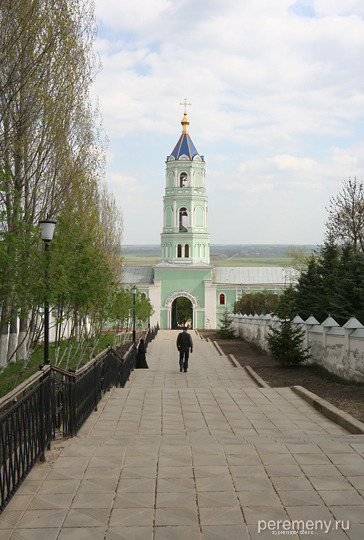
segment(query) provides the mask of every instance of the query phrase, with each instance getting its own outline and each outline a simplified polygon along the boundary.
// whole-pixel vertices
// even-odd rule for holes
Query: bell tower
[[[187,117],[187,99],[183,104],[185,108],[184,116],[181,122],[182,126],[182,133],[171,154],[167,156],[166,165],[166,183],[163,208],[163,231],[161,235],[161,263],[179,266],[202,266],[210,264],[209,241],[209,235],[207,231],[207,199],[205,187],[205,164],[204,157],[199,154],[188,132],[189,121]]]

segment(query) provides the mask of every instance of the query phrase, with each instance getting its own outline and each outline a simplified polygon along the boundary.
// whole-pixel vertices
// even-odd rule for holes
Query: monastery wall
[[[342,328],[330,316],[321,326],[312,316],[304,322],[299,316],[293,320],[293,324],[299,327],[305,332],[304,347],[309,347],[311,356],[311,362],[321,365],[330,371],[344,378],[359,381],[364,381],[364,327],[355,318],[351,318]],[[263,316],[231,315],[236,333],[247,341],[255,344],[268,353],[267,337],[271,327],[279,327],[281,322],[278,317],[267,315]]]

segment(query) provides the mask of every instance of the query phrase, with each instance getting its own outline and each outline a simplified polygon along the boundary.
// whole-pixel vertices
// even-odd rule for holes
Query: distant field
[[[274,257],[270,258],[256,257],[244,257],[242,258],[235,258],[211,261],[211,264],[218,266],[245,266],[249,267],[254,266],[285,266],[291,264],[291,259],[284,257]],[[146,257],[148,256],[139,257],[132,255],[124,255],[124,266],[154,266],[160,262],[160,257]]]
[[[138,257],[133,255],[127,256],[129,255],[123,255],[124,263],[125,266],[153,266],[159,263],[160,261],[160,257],[150,256],[151,257],[146,256]]]
[[[214,260],[210,262],[216,266],[244,266],[248,267],[259,266],[286,266],[291,264],[291,259],[286,257],[265,257],[267,258],[259,257],[245,257],[241,258],[235,258],[219,260]]]

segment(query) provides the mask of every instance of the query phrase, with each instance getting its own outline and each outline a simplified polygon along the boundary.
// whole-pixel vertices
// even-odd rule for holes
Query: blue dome
[[[182,128],[183,126],[182,134],[174,148],[170,156],[167,156],[167,161],[172,155],[175,160],[179,160],[181,156],[186,155],[191,162],[195,156],[199,156],[203,162],[204,160],[204,156],[200,156],[193,142],[188,133],[188,128],[189,122],[186,111],[184,113],[184,117],[181,122]]]
[[[174,148],[171,154],[177,161],[182,155],[186,155],[191,161],[196,155],[200,155],[199,154],[193,142],[188,133],[182,133],[182,134]]]

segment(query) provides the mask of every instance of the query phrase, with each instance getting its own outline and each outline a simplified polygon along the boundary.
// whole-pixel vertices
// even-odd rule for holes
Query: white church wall
[[[205,288],[205,329],[216,329],[216,287],[211,280],[204,280]]]
[[[160,323],[160,309],[161,287],[161,280],[154,280],[154,284],[149,285],[149,299],[154,310],[154,314],[151,316],[150,321],[151,326],[155,326]]]
[[[335,326],[313,325],[303,321],[295,323],[307,334],[304,345],[309,347],[311,356],[311,362],[321,365],[330,371],[344,378],[359,381],[364,381],[364,327],[355,318],[351,318],[343,327]],[[247,341],[255,344],[268,353],[267,336],[271,327],[279,325],[279,319],[270,315],[262,316],[232,315],[233,325],[238,336],[243,338]]]

